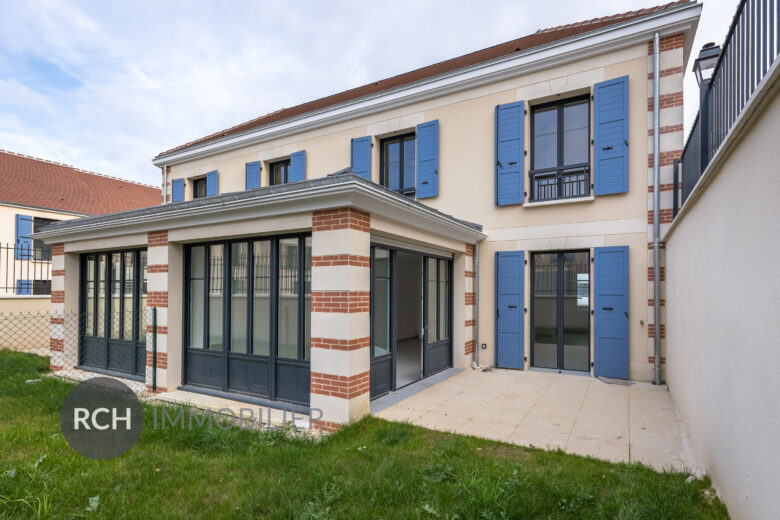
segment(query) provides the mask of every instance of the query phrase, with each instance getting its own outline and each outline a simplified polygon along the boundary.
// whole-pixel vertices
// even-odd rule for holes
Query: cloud
[[[41,156],[91,170],[158,185],[160,172],[151,165],[151,158],[163,150],[273,111],[515,38],[547,27],[652,5],[653,0],[606,0],[598,3],[569,0],[548,3],[549,8],[540,9],[537,1],[498,0],[488,3],[466,0],[427,2],[400,0],[390,3],[328,2],[236,1],[191,3],[180,0],[123,2],[16,2],[0,0],[3,16],[0,23],[0,148]],[[717,7],[730,17],[736,5]]]

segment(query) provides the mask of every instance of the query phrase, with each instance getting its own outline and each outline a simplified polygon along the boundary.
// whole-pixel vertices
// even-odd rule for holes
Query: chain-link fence
[[[12,351],[48,359],[49,376],[81,381],[98,376],[106,376],[119,378],[137,392],[152,390],[156,382],[155,364],[156,350],[156,308],[147,308],[145,314],[130,312],[103,313],[99,316],[69,312],[36,312],[0,313],[0,363],[6,363]]]

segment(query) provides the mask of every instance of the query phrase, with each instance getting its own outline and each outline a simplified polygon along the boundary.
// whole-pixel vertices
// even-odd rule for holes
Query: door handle
[[[612,311],[613,309],[613,307],[602,307],[602,309],[608,311]]]

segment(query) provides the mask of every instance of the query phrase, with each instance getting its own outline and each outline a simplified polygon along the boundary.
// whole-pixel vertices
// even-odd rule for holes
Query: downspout
[[[653,291],[654,295],[653,304],[654,328],[654,384],[661,385],[661,359],[660,336],[660,271],[659,264],[660,242],[660,217],[659,213],[660,197],[660,177],[659,154],[660,141],[659,128],[659,58],[660,52],[659,33],[655,32],[653,38],[653,185],[654,189],[653,194]]]
[[[475,244],[475,254],[474,267],[475,271],[474,286],[475,299],[474,308],[474,313],[472,318],[474,321],[474,332],[473,336],[474,344],[474,352],[473,359],[474,368],[479,368],[479,351],[480,347],[479,342],[479,278],[480,274],[479,263],[479,253],[480,243],[478,240]]]

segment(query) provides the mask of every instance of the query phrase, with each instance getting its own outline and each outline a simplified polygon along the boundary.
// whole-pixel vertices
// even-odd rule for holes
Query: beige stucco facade
[[[201,178],[211,170],[219,171],[219,193],[245,190],[245,164],[261,160],[261,186],[268,186],[269,163],[301,150],[306,150],[306,178],[317,178],[350,166],[350,140],[368,135],[372,137],[372,181],[380,182],[380,139],[414,130],[415,125],[432,120],[439,120],[439,195],[423,202],[443,212],[481,225],[488,237],[481,245],[479,331],[475,344],[487,347],[480,352],[480,364],[495,364],[494,317],[494,252],[503,251],[589,250],[592,258],[594,247],[628,244],[630,251],[630,378],[650,381],[652,347],[648,340],[648,299],[653,296],[647,273],[653,259],[648,254],[648,184],[648,154],[652,152],[648,126],[648,99],[652,94],[648,73],[652,71],[647,41],[627,48],[445,96],[195,160],[168,166],[168,194],[172,180]],[[587,197],[576,202],[529,203],[527,194],[523,205],[498,207],[495,203],[494,173],[495,155],[495,106],[521,100],[526,101],[525,150],[531,150],[530,107],[553,100],[593,93],[594,83],[623,76],[629,76],[629,192],[601,197]],[[662,125],[675,129],[662,135],[662,151],[682,149],[682,104],[661,110]],[[683,43],[661,54],[661,70],[677,70],[683,66],[684,52]],[[661,95],[682,92],[682,72],[663,75]],[[525,314],[525,357],[530,361],[530,313]],[[531,168],[531,153],[525,155],[524,173]],[[186,182],[185,200],[191,198],[191,182]],[[530,283],[526,283],[526,305],[530,305]],[[664,168],[663,177],[671,181],[671,167]],[[593,328],[591,319],[591,360],[593,360]],[[671,191],[663,197],[671,208]],[[591,102],[591,137],[593,133],[593,106]],[[530,280],[530,269],[526,267],[526,281]]]
[[[775,62],[774,70],[746,109],[681,210],[670,233],[666,235],[668,282],[668,385],[689,433],[698,462],[712,477],[714,485],[728,505],[731,518],[773,518],[780,509],[776,478],[780,455],[777,433],[780,429],[780,391],[778,339],[780,332],[776,301],[780,286],[776,273],[780,244],[776,237],[780,234],[780,178],[776,167],[780,158],[780,94],[780,76]]]

